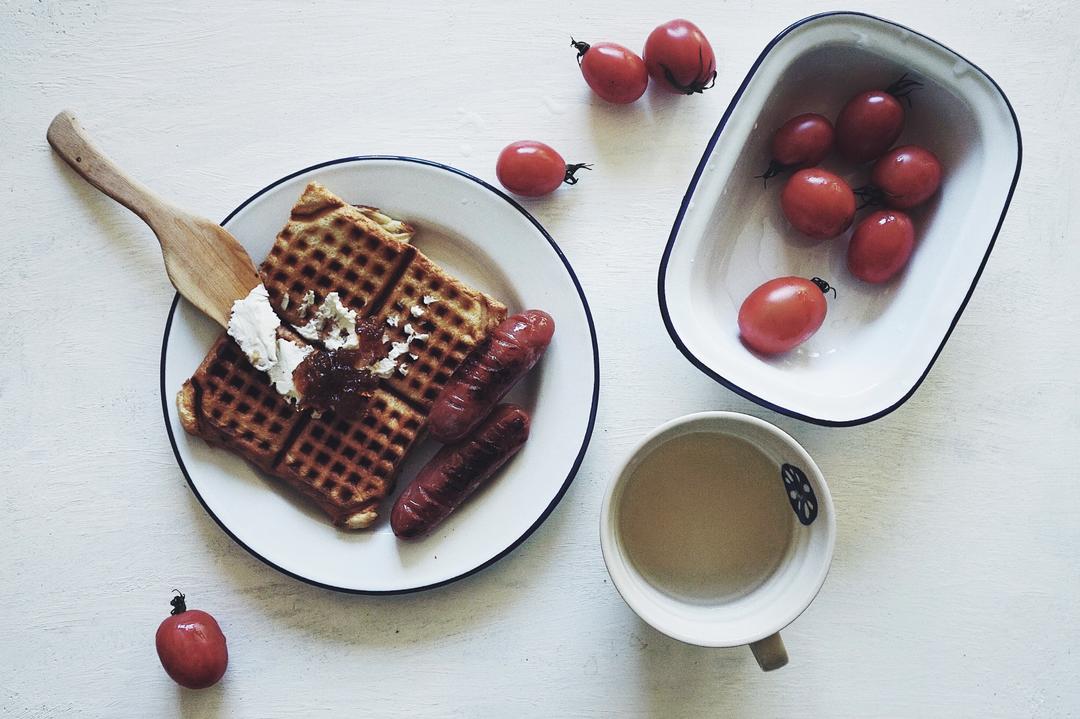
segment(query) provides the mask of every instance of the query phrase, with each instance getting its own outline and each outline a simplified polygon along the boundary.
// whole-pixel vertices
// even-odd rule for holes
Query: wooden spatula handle
[[[169,278],[180,293],[196,307],[223,326],[227,328],[233,302],[244,297],[262,281],[258,272],[243,246],[227,231],[216,223],[183,211],[164,201],[125,173],[93,144],[71,112],[63,111],[54,118],[47,131],[47,139],[56,152],[79,174],[94,186],[134,212],[152,228],[160,244]]]
[[[98,189],[135,213],[152,227],[166,214],[175,211],[146,187],[128,175],[95,145],[71,112],[65,110],[56,115],[47,130],[47,140],[57,153],[80,175]]]

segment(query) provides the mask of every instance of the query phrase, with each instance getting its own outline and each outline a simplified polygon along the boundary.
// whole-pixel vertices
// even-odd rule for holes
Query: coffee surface
[[[790,545],[794,530],[794,516],[786,498],[778,466],[753,445],[737,437],[707,433],[692,433],[666,441],[640,464],[629,479],[620,504],[618,523],[627,555],[636,568],[650,584],[681,600],[707,604],[727,602],[755,590],[776,570]]]

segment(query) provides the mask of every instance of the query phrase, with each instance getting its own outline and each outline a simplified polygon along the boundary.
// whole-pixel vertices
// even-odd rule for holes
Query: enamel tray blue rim
[[[193,482],[179,450],[169,417],[169,393],[166,386],[166,358],[171,327],[180,298],[179,292],[175,295],[168,314],[163,336],[160,364],[160,389],[163,414],[169,441],[180,469],[193,493],[206,512],[231,539],[257,559],[281,573],[307,584],[343,593],[362,595],[392,595],[413,593],[445,586],[481,571],[508,555],[521,544],[550,516],[569,488],[583,461],[593,433],[598,406],[600,379],[599,354],[595,326],[588,302],[578,277],[561,249],[542,225],[524,208],[511,197],[483,180],[449,165],[413,157],[392,155],[364,155],[346,157],[327,161],[306,167],[283,177],[257,191],[232,211],[220,224],[225,225],[238,213],[266,192],[296,177],[321,168],[345,163],[378,160],[402,161],[434,167],[453,173],[478,184],[501,198],[526,217],[547,240],[565,267],[579,295],[589,328],[592,348],[594,377],[589,418],[579,451],[565,480],[553,499],[533,524],[517,539],[493,557],[468,571],[442,581],[418,587],[394,590],[360,590],[323,583],[304,577],[279,566],[247,545],[228,528],[206,503]]]
[[[707,145],[682,201],[660,263],[658,275],[658,293],[661,316],[669,334],[675,345],[692,364],[705,374],[734,392],[768,409],[807,422],[828,427],[846,427],[864,424],[878,419],[894,411],[908,400],[924,381],[956,326],[974,291],[992,251],[1011,202],[1020,174],[1023,153],[1020,128],[1016,114],[1006,95],[990,75],[955,51],[934,39],[900,24],[866,13],[850,11],[833,11],[809,16],[790,25],[768,43],[753,64],[729,104]],[[768,401],[744,389],[708,367],[686,347],[673,325],[669,314],[665,291],[665,276],[670,255],[686,211],[705,167],[730,116],[764,59],[781,40],[794,30],[808,23],[830,16],[852,16],[869,18],[906,31],[923,38],[970,64],[992,84],[1008,107],[1016,131],[1017,147],[1017,163],[1010,187],[998,221],[981,262],[967,291],[940,344],[917,381],[896,403],[871,415],[854,420],[836,421],[806,415]]]

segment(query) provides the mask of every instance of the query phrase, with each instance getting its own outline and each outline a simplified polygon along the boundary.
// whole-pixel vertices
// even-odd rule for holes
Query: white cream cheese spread
[[[226,332],[235,339],[254,367],[262,371],[268,371],[278,360],[276,331],[281,322],[269,303],[268,293],[264,285],[260,283],[244,298],[234,302]]]
[[[305,317],[310,309],[315,303],[315,296],[313,290],[308,290],[302,298],[301,304],[297,307],[297,312],[300,317]]]
[[[227,333],[236,340],[242,350],[256,369],[266,372],[278,392],[293,402],[299,401],[300,396],[294,385],[292,376],[295,369],[314,349],[309,346],[302,345],[277,337],[280,321],[270,304],[268,293],[264,285],[259,284],[244,299],[234,302],[227,329]]]
[[[309,345],[300,345],[284,339],[277,339],[278,361],[268,369],[268,374],[277,391],[292,402],[300,401],[300,395],[294,384],[293,377],[294,371],[304,359],[315,350]]]
[[[307,324],[295,328],[304,338],[313,341],[322,341],[328,350],[347,349],[355,349],[359,343],[356,333],[356,312],[347,308],[343,305],[337,292],[330,292],[321,304],[313,317]]]
[[[409,348],[408,342],[393,342],[390,352],[388,354],[388,359],[395,360],[402,355],[407,353]]]
[[[398,363],[388,357],[379,360],[368,368],[373,374],[381,378],[386,379],[393,375]]]
[[[267,373],[276,390],[294,403],[302,399],[293,381],[293,372],[316,348],[276,337],[280,321],[271,306],[266,288],[260,284],[245,298],[234,303],[227,333],[234,338],[256,368]],[[356,329],[357,313],[343,305],[337,292],[330,292],[304,326],[295,326],[296,331],[307,340],[321,342],[328,350],[355,349],[360,345]],[[403,329],[406,336],[404,342],[392,342],[388,355],[365,368],[375,376],[386,379],[397,372],[404,376],[409,372],[409,365],[397,360],[406,354],[415,361],[419,358],[408,350],[412,341],[425,341],[429,335],[417,332],[411,324],[405,323]],[[314,293],[308,290],[298,310],[302,316],[314,305]],[[425,313],[422,307],[414,305],[409,312],[417,318]],[[387,325],[398,327],[398,317],[388,317]],[[385,345],[390,338],[384,333],[383,340]]]

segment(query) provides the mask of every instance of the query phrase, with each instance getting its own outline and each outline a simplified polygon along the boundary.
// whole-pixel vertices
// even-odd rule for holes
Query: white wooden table
[[[1067,0],[971,2],[866,2],[858,7],[924,31],[984,67],[1006,90],[1020,118],[1024,142],[1023,176],[989,265],[959,326],[919,393],[896,413],[862,428],[824,429],[779,416],[736,397],[698,372],[675,349],[661,325],[655,291],[656,266],[673,216],[707,138],[757,53],[785,24],[836,4],[822,1],[704,2],[671,8],[635,0],[567,3],[456,3],[453,9],[403,3],[84,2],[9,2],[0,11],[0,312],[0,434],[4,487],[0,507],[0,714],[13,717],[574,716],[962,716],[1059,717],[1079,715],[1080,506],[1077,289],[1080,179],[1076,116],[1080,109],[1080,6]],[[601,405],[591,450],[574,484],[548,522],[511,556],[472,578],[436,591],[402,597],[360,598],[317,589],[275,573],[234,544],[201,509],[179,472],[164,432],[158,386],[160,338],[172,294],[152,235],[131,215],[93,190],[50,153],[43,136],[50,118],[70,106],[124,167],[179,204],[218,219],[268,181],[315,162],[351,154],[390,153],[429,157],[494,181],[494,158],[504,143],[521,138],[545,139],[573,160],[597,163],[579,185],[527,205],[567,252],[593,305],[602,355]],[[598,548],[601,490],[633,441],[665,419],[703,409],[736,409],[773,421],[802,441],[824,470],[837,503],[839,536],[833,569],[817,602],[784,634],[793,662],[779,673],[761,674],[746,649],[708,650],[673,642],[637,620],[610,585]],[[704,96],[614,108],[590,97],[574,63],[568,36],[640,46],[651,27],[677,13],[687,14],[708,33],[719,54],[720,78]],[[229,639],[231,663],[223,683],[202,693],[178,689],[159,667],[152,639],[174,586],[219,618]]]

